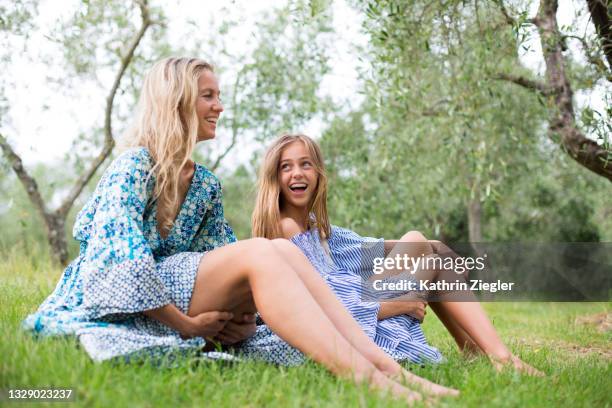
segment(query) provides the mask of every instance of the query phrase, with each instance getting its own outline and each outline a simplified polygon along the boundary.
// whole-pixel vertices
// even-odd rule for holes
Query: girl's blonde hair
[[[283,234],[280,225],[280,207],[281,201],[279,172],[281,156],[284,149],[292,143],[301,142],[305,145],[312,159],[312,164],[318,175],[318,181],[314,197],[309,205],[308,211],[311,217],[311,221],[318,230],[321,238],[330,237],[330,226],[327,208],[327,179],[322,154],[319,146],[314,140],[304,134],[284,134],[272,143],[267,150],[259,172],[257,197],[254,211],[252,217],[252,236],[257,237],[264,237],[269,239],[282,238]]]
[[[162,209],[163,214],[158,213],[158,219],[162,228],[170,230],[173,220],[179,209],[179,188],[180,172],[190,159],[197,141],[199,121],[196,112],[196,105],[198,94],[198,81],[201,74],[207,70],[213,72],[213,67],[205,61],[194,58],[176,58],[172,57],[157,62],[146,75],[140,97],[137,115],[133,125],[123,141],[124,147],[142,146],[147,148],[154,162],[152,173],[156,178],[153,200],[158,200],[158,209]]]

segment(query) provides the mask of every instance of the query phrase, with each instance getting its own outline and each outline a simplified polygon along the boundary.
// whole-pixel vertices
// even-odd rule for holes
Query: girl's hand
[[[192,317],[188,317],[185,325],[180,331],[181,337],[186,338],[197,337],[212,338],[218,335],[219,333],[233,317],[233,314],[229,312],[215,311],[210,312],[205,312]]]
[[[427,302],[421,301],[415,301],[411,302],[403,302],[405,306],[405,312],[403,313],[418,319],[422,323],[426,314]]]
[[[422,322],[426,313],[427,302],[423,301],[403,300],[395,300],[393,301],[381,302],[377,320],[382,320],[390,317],[404,315],[412,316]]]

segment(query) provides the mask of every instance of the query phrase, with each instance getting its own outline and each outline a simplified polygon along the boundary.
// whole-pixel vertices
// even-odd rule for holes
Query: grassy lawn
[[[0,305],[2,309],[0,320],[0,389],[65,387],[76,389],[76,402],[65,403],[69,406],[131,406],[266,406],[293,407],[316,406],[364,406],[371,407],[404,406],[400,402],[334,378],[322,369],[311,364],[303,367],[287,369],[256,363],[246,363],[229,366],[217,363],[199,363],[185,358],[174,368],[161,368],[146,364],[93,364],[74,339],[50,339],[36,340],[19,329],[20,321],[39,304],[54,287],[60,272],[51,268],[46,264],[38,265],[12,254],[0,264]],[[547,374],[546,378],[532,378],[509,372],[498,374],[485,359],[466,359],[459,354],[450,337],[431,312],[427,317],[423,328],[429,340],[447,356],[447,362],[435,367],[410,367],[419,375],[461,390],[460,398],[439,400],[435,405],[443,406],[576,407],[612,406],[612,334],[609,320],[601,324],[593,315],[610,315],[612,308],[609,303],[496,303],[485,305],[502,337],[518,355]],[[2,406],[28,406],[28,404],[0,402]],[[65,404],[54,402],[45,404],[57,407]]]

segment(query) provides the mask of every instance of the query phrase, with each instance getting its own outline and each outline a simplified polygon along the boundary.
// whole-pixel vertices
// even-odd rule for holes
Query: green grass
[[[311,364],[296,368],[279,368],[259,363],[228,365],[217,363],[198,363],[192,359],[183,359],[173,368],[162,368],[147,364],[92,363],[74,339],[36,339],[20,330],[20,321],[39,304],[54,287],[60,272],[44,263],[38,264],[13,252],[0,261],[0,332],[0,389],[66,387],[76,389],[76,403],[46,403],[51,406],[123,407],[184,406],[271,406],[288,407],[335,406],[400,407],[402,403],[333,377],[321,368]],[[439,383],[461,389],[461,397],[440,400],[435,405],[445,406],[572,407],[612,406],[611,331],[600,332],[595,325],[576,322],[578,317],[611,312],[610,303],[496,303],[485,305],[502,337],[518,355],[547,374],[546,378],[532,378],[509,371],[497,374],[490,364],[482,358],[470,359],[460,356],[450,337],[433,314],[429,314],[423,327],[430,342],[442,350],[448,361],[436,367],[409,367],[416,373]],[[3,406],[44,406],[45,403],[9,403],[0,401]]]

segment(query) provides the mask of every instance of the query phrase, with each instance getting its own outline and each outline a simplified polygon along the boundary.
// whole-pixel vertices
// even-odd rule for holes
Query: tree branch
[[[420,114],[421,116],[430,117],[435,117],[440,116],[448,112],[448,109],[443,109],[439,107],[442,105],[447,105],[452,101],[448,98],[442,98],[421,111]]]
[[[497,0],[496,2],[498,5],[503,16],[508,24],[513,26],[516,25],[516,20],[512,17],[510,15],[507,10],[503,1],[504,0]]]
[[[612,70],[612,25],[610,11],[610,6],[608,0],[587,0],[588,7],[590,12],[593,23],[595,25],[596,31],[600,39],[604,53],[608,62],[609,70]]]
[[[589,63],[597,68],[606,78],[610,82],[612,82],[612,71],[607,68],[603,60],[597,56],[592,53],[588,44],[584,37],[581,37],[573,35],[564,35],[562,39],[569,38],[578,40],[581,44],[583,48],[585,54]]]
[[[8,160],[24,187],[30,199],[40,213],[42,217],[46,219],[48,215],[48,211],[44,201],[40,193],[37,183],[29,174],[24,167],[21,159],[14,151],[4,136],[5,135],[0,134],[0,146],[2,149],[5,156]]]
[[[114,100],[122,79],[129,65],[133,58],[135,51],[146,32],[152,23],[150,17],[147,0],[135,0],[140,9],[141,19],[141,27],[131,40],[126,53],[121,58],[119,68],[108,96],[105,110],[104,133],[105,136],[103,148],[97,157],[93,159],[89,168],[78,178],[73,187],[58,209],[58,213],[65,216],[68,212],[77,198],[101,165],[111,153],[114,147],[114,141],[112,129],[112,115]]]
[[[517,76],[503,73],[499,73],[491,77],[497,80],[502,80],[514,83],[528,89],[533,90],[539,92],[545,96],[551,95],[555,91],[549,87],[541,81],[533,80],[528,79],[521,76]]]
[[[511,16],[504,4],[503,0],[495,0],[495,3],[497,3],[502,14],[507,24],[513,26],[513,27],[519,25],[518,20]],[[533,18],[525,20],[528,24],[529,23],[533,24],[537,26],[539,23],[537,16]]]
[[[561,135],[561,144],[563,149],[577,162],[588,169],[612,182],[612,151],[598,144],[594,141],[588,138],[580,131],[576,127],[568,128],[565,124],[553,125],[550,130],[551,133]]]
[[[546,64],[546,72],[547,88],[555,90],[552,100],[554,107],[549,110],[549,137],[556,141],[560,139],[561,147],[577,162],[594,173],[604,177],[612,182],[612,153],[607,146],[600,146],[594,141],[588,138],[580,131],[576,125],[573,103],[573,91],[565,70],[565,59],[562,52],[563,50],[561,34],[558,27],[556,17],[558,6],[557,0],[541,0],[538,12],[538,18],[540,22],[538,26],[544,59]]]

